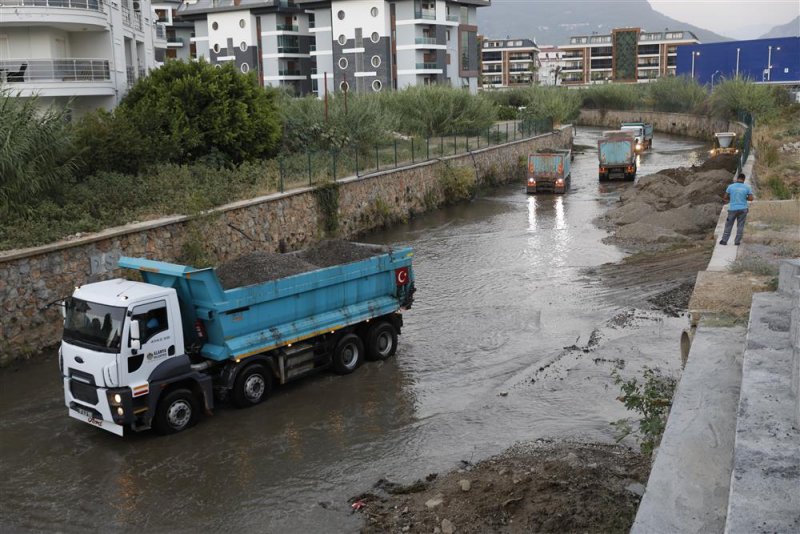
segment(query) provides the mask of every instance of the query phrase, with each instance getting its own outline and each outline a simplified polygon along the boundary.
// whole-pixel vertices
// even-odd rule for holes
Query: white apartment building
[[[320,96],[326,91],[345,90],[363,92],[373,92],[427,84],[445,84],[477,91],[479,67],[476,15],[476,7],[491,5],[489,0],[294,0],[185,0],[178,12],[184,20],[194,20],[196,55],[215,63],[233,61],[242,72],[257,69],[262,85],[289,86],[298,94],[314,93]]]
[[[541,46],[539,54],[539,83],[542,85],[552,86],[561,85],[561,72],[565,65],[563,58],[563,52],[558,47],[552,46]]]
[[[485,38],[482,43],[481,72],[481,88],[486,89],[501,89],[533,85],[538,82],[539,60],[540,51],[535,42],[529,39],[495,39]]]
[[[72,98],[71,108],[76,115],[98,108],[113,109],[136,79],[155,66],[155,49],[166,47],[163,30],[156,36],[157,27],[149,0],[123,0],[108,2],[104,0],[0,0],[0,85],[25,99],[37,94],[42,105],[65,105]]]
[[[162,30],[159,26],[155,27],[159,36],[167,41],[164,48],[157,47],[155,51],[155,60],[157,64],[162,64],[169,59],[176,59],[188,61],[192,58],[191,38],[194,37],[194,23],[190,21],[184,21],[178,15],[177,11],[182,0],[155,0],[152,6],[155,16],[157,25],[163,27],[163,37]]]

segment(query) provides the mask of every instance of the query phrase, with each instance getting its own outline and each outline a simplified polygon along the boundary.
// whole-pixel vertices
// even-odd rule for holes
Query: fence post
[[[332,168],[333,178],[334,183],[336,180],[336,152],[334,148],[331,152],[332,158],[332,164],[333,170]]]
[[[487,146],[491,146],[491,141],[490,137],[491,131],[491,127],[487,128]]]
[[[457,154],[457,137],[455,134],[453,137],[454,151],[454,155]]]
[[[429,160],[430,158],[430,139],[428,136],[426,139],[426,160]]]
[[[396,169],[398,166],[397,147],[397,139],[395,139],[394,142],[394,163]]]
[[[285,173],[284,164],[284,160],[282,156],[279,160],[279,175],[280,177],[279,190],[282,194],[284,191],[284,171]]]
[[[468,152],[470,151],[469,142],[469,135],[467,135],[466,140],[465,147],[465,151]]]
[[[505,142],[508,143],[509,139],[509,124],[510,123],[506,122],[506,127]]]
[[[411,150],[412,160],[412,164],[415,163],[415,154],[414,139],[412,135],[411,140]]]
[[[377,143],[375,146],[375,152],[376,170],[378,171],[380,170],[379,163],[379,151]]]
[[[444,155],[444,147],[443,136],[440,136],[440,156],[443,157]]]
[[[359,161],[358,154],[359,150],[357,148],[355,151],[355,167],[356,175],[358,178],[359,174]]]
[[[312,171],[311,154],[309,150],[307,150],[307,167],[309,183],[309,186],[312,185]]]

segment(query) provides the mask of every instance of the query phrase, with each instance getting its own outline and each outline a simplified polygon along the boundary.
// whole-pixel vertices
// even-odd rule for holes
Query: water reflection
[[[528,230],[531,232],[535,232],[537,229],[537,197],[533,196],[528,196]]]

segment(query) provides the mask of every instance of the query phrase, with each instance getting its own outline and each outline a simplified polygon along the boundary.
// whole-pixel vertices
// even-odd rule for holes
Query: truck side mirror
[[[140,333],[140,321],[135,319],[131,321],[130,332],[130,345],[133,350],[141,350]]]

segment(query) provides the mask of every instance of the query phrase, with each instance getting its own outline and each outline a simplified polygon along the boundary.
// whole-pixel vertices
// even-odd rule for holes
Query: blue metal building
[[[737,76],[759,82],[787,85],[800,86],[800,37],[778,38],[685,45],[678,46],[677,52],[676,75],[684,75],[695,79],[702,84],[714,84],[725,78],[733,78]]]

